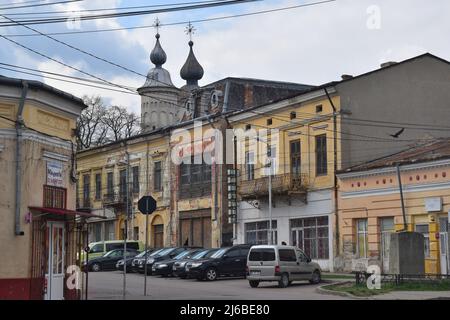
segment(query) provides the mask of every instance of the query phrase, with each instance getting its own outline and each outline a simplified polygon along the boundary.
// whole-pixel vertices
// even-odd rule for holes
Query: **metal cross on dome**
[[[161,25],[160,21],[158,17],[156,17],[156,18],[153,25],[155,28],[158,35],[159,33],[159,29]]]
[[[190,21],[186,27],[185,32],[188,36],[189,34],[190,41],[192,41],[192,36],[195,32],[196,30],[195,28],[191,23]]]

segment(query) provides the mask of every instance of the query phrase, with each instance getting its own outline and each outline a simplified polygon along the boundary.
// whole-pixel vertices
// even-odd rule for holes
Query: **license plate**
[[[260,270],[252,270],[254,271],[250,271],[250,275],[260,275],[261,271],[260,273]]]

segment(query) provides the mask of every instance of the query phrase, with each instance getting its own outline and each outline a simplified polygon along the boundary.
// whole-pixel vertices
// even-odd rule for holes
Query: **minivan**
[[[103,256],[106,253],[112,250],[119,249],[124,249],[124,240],[111,240],[109,241],[93,242],[88,244],[89,250],[89,259],[91,259]],[[126,243],[127,245],[127,249],[139,250],[139,242],[137,241],[128,240]],[[83,252],[81,256],[81,261],[84,261],[86,258],[86,252]]]
[[[248,254],[247,263],[247,278],[250,286],[254,288],[258,287],[259,283],[263,281],[277,281],[280,288],[284,288],[290,285],[294,281],[308,280],[312,283],[316,284],[321,281],[321,269],[319,265],[311,260],[303,251],[296,247],[283,245],[258,245],[252,246]]]

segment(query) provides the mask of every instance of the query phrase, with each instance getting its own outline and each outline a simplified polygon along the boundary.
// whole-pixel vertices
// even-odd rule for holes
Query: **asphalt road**
[[[339,300],[346,299],[345,297],[320,294],[315,289],[320,285],[313,285],[308,282],[295,282],[288,288],[278,288],[276,283],[263,283],[257,288],[251,288],[246,279],[220,279],[214,282],[198,281],[194,279],[162,278],[158,276],[147,276],[147,296],[143,296],[144,288],[144,275],[140,274],[129,273],[126,277],[126,299],[141,300],[141,299],[158,300],[262,300]],[[109,272],[89,272],[89,282],[88,299],[99,299],[103,300],[110,299],[123,299],[123,273],[116,271]]]

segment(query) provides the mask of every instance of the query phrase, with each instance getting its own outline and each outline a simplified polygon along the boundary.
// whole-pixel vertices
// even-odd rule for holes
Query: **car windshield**
[[[201,251],[195,254],[192,258],[192,259],[197,260],[202,258],[206,256],[206,254],[211,250],[205,250]]]
[[[151,253],[149,256],[152,257],[159,255],[159,253],[160,253],[165,249],[159,249],[156,251]]]
[[[223,256],[228,249],[226,248],[222,248],[224,249],[220,249],[209,257],[213,258],[219,258]]]
[[[110,251],[104,254],[103,257],[113,256],[117,255],[117,250],[113,250],[111,251]]]
[[[144,251],[135,256],[136,258],[140,258],[145,256],[146,252],[147,251]]]
[[[178,255],[173,258],[176,260],[177,260],[181,259],[185,257],[190,253],[192,252],[190,251],[184,251],[178,254]]]
[[[159,256],[163,256],[168,254],[174,250],[176,248],[167,248],[169,249],[164,249],[156,255]]]

